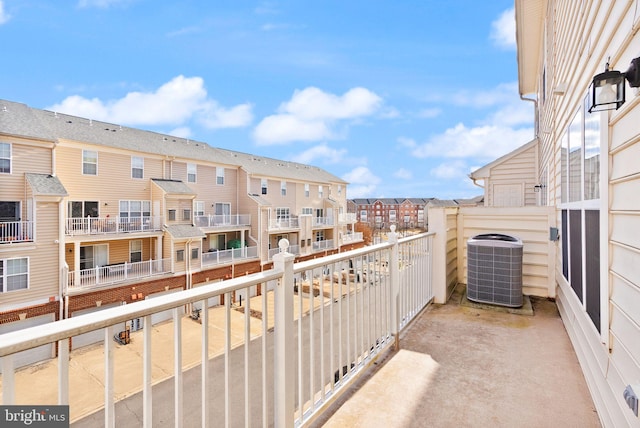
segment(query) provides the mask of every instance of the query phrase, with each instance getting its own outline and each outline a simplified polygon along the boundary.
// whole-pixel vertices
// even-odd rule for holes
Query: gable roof
[[[63,197],[68,196],[68,194],[62,183],[58,178],[48,174],[25,173],[25,178],[35,196],[58,196]]]
[[[175,195],[196,196],[196,193],[190,188],[181,180],[156,179],[152,179],[152,182],[162,189],[165,193]]]
[[[31,108],[24,104],[0,100],[0,129],[2,133],[25,137],[43,139],[53,142],[65,140],[164,156],[170,156],[186,161],[203,161],[221,165],[243,169],[249,174],[267,177],[327,184],[331,183],[348,184],[348,182],[316,166],[286,161],[213,147],[204,142],[159,133],[61,113]]]
[[[472,180],[484,179],[489,177],[491,169],[507,161],[537,145],[539,140],[535,137],[534,139],[510,152],[497,159],[470,173],[469,176]]]

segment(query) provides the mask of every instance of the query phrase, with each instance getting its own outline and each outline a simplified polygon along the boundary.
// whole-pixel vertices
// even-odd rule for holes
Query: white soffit
[[[539,67],[543,36],[544,24],[544,13],[546,9],[547,0],[515,0],[515,7],[516,31],[517,53],[519,84],[519,91],[521,95],[536,93],[538,79]]]

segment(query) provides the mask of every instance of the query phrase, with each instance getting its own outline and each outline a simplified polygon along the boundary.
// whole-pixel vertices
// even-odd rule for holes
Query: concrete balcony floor
[[[465,287],[460,284],[446,305],[430,305],[402,334],[399,351],[391,351],[378,363],[373,371],[357,381],[322,417],[312,423],[313,427],[383,427],[387,428],[428,427],[544,427],[597,427],[601,425],[576,356],[554,302],[543,298],[530,297],[533,315],[506,313],[505,308],[467,304]]]

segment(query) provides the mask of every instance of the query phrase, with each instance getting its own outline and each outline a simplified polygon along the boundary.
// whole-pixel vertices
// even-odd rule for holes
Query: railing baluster
[[[69,405],[69,338],[65,339],[58,340],[58,404],[63,405]]]
[[[261,348],[262,354],[261,359],[262,391],[262,410],[263,428],[269,427],[268,412],[267,363],[267,349],[268,321],[269,317],[268,308],[268,283],[264,282],[261,286],[262,294],[262,338]]]
[[[174,346],[174,426],[177,428],[181,428],[183,425],[183,383],[182,360],[182,329],[180,313],[180,308],[173,308]]]
[[[224,376],[225,388],[225,427],[229,428],[231,426],[230,419],[231,412],[230,411],[230,388],[231,384],[230,377],[230,362],[231,340],[231,308],[230,304],[231,300],[231,292],[224,293],[225,317],[225,347],[224,351],[225,365],[225,372]]]
[[[202,327],[201,336],[201,406],[202,410],[201,414],[202,422],[202,427],[205,428],[209,426],[209,417],[208,406],[210,398],[209,375],[209,310],[208,299],[203,299],[201,303],[200,319]]]
[[[105,381],[105,406],[104,410],[105,424],[105,428],[115,428],[115,412],[114,389],[114,369],[113,346],[113,338],[114,326],[110,326],[105,328],[104,329],[104,359]]]
[[[151,315],[148,315],[143,318],[143,418],[144,428],[153,428],[152,407],[152,353],[152,319]]]
[[[250,365],[250,349],[249,349],[251,337],[250,336],[250,288],[244,288],[246,298],[245,298],[244,321],[244,388],[245,406],[244,410],[245,416],[245,427],[249,428],[251,424],[250,389],[249,387],[250,383],[250,373],[249,369]]]

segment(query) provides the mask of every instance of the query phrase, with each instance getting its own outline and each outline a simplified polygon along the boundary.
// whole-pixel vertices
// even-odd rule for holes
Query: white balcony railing
[[[69,405],[71,422],[79,421],[85,415],[74,414],[74,400],[97,400],[103,419],[92,423],[113,428],[118,420],[134,420],[141,426],[151,426],[162,421],[178,426],[270,426],[289,428],[302,425],[316,417],[346,388],[362,375],[383,352],[399,340],[401,329],[432,300],[432,234],[424,234],[398,240],[393,233],[390,242],[294,264],[283,239],[283,252],[275,255],[273,269],[47,324],[0,335],[0,358],[2,373],[2,406],[20,402],[16,392],[25,386],[15,384],[20,380],[33,385],[45,385],[53,391],[47,402]],[[89,397],[68,387],[84,374],[70,369],[70,340],[74,336],[102,329],[104,339],[102,357],[92,362],[95,372],[87,375],[92,379],[99,379],[101,394]],[[57,344],[57,371],[36,370],[23,377],[14,366],[17,353],[46,344]],[[115,326],[137,318],[143,319],[141,336],[130,339],[142,341],[141,353],[130,353],[114,342]],[[194,304],[207,308],[209,300],[224,295],[224,307],[200,312],[200,334],[183,334],[182,307]],[[152,327],[152,315],[171,310],[172,327],[163,331],[171,337],[157,337],[161,332]],[[159,360],[172,362],[173,370],[163,371],[164,379],[173,379],[168,398],[153,363]],[[258,284],[263,295],[246,300],[241,312],[232,307],[232,295],[255,296]],[[137,391],[117,396],[122,376],[127,378],[127,384],[136,382]],[[219,354],[209,352],[214,343],[223,343]],[[117,370],[125,354],[128,362],[126,371]],[[223,335],[224,341],[213,340]],[[140,360],[133,365],[131,358]]]
[[[352,224],[357,222],[357,217],[356,213],[341,213],[343,214],[339,214],[339,223],[344,224]]]
[[[0,222],[0,243],[29,242],[33,241],[34,237],[34,221],[11,221],[9,222]]]
[[[316,228],[321,227],[328,227],[333,226],[335,225],[333,217],[313,217],[312,227]]]
[[[94,287],[114,284],[169,273],[171,270],[171,260],[167,259],[143,261],[131,263],[127,262],[105,266],[75,271],[68,272],[68,289],[71,291]]]
[[[292,218],[270,219],[269,224],[269,230],[288,229],[295,229],[299,228],[299,219],[296,217],[290,217]]]
[[[194,216],[194,222],[195,226],[205,228],[223,228],[241,226],[250,226],[251,222],[251,218],[250,214],[230,214],[226,215],[216,215]]]
[[[258,257],[257,247],[253,246],[254,247],[246,247],[223,250],[214,250],[207,252],[203,252],[202,257],[202,266],[205,267],[229,263],[234,263],[234,262]]]
[[[329,240],[325,240],[312,242],[312,251],[317,252],[317,251],[330,250],[334,249],[334,240],[330,239]]]
[[[354,233],[349,233],[342,235],[342,242],[344,243],[348,243],[359,242],[363,241],[363,233],[361,232],[352,232]]]
[[[74,236],[79,235],[108,234],[128,233],[137,232],[158,231],[162,231],[163,217],[158,216],[152,217],[117,217],[96,217],[74,218],[67,218],[66,225],[66,235]]]
[[[300,245],[291,245],[288,247],[288,251],[290,254],[297,255],[295,256],[300,255]],[[268,260],[272,260],[274,255],[280,253],[281,249],[277,248],[273,248],[268,250]]]

